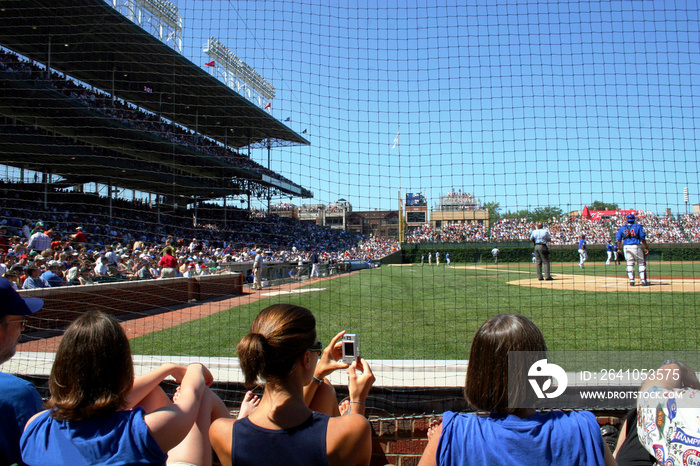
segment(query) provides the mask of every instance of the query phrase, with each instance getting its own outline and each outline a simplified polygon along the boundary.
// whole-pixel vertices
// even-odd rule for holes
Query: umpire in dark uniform
[[[547,244],[551,239],[548,229],[543,228],[542,222],[537,222],[536,227],[537,227],[531,234],[530,240],[535,244],[535,258],[538,280],[553,280],[550,274],[550,265],[549,252]],[[544,263],[544,278],[542,270],[543,265]]]

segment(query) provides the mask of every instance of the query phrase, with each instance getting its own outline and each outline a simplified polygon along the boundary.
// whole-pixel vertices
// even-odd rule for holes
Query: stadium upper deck
[[[0,44],[48,67],[109,93],[117,98],[157,114],[187,128],[196,128],[197,133],[221,142],[234,149],[245,147],[277,147],[283,145],[310,144],[307,140],[231,89],[123,16],[102,0],[79,0],[66,5],[50,1],[29,0],[4,3],[0,13],[1,24],[12,24],[13,28],[0,28]],[[245,174],[245,179],[274,188],[283,193],[312,198],[312,193],[303,187],[265,174],[251,172]],[[28,105],[26,99],[2,104],[3,113],[13,118],[18,116],[6,110]],[[209,163],[209,171],[203,177],[220,177],[222,167]],[[223,192],[202,192],[197,195],[207,198],[221,196]],[[87,130],[73,129],[77,139],[84,137]],[[33,97],[46,100],[48,96],[37,93]],[[95,161],[85,158],[86,165],[95,166]],[[229,194],[235,194],[240,185],[234,185]],[[124,151],[113,142],[111,150]],[[193,196],[191,189],[179,195]],[[52,107],[46,101],[38,107]],[[151,187],[157,192],[159,182]],[[104,139],[98,145],[105,147]]]

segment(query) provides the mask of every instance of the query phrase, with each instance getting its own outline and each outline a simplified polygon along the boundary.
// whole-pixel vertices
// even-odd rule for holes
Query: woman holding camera
[[[335,361],[340,358],[338,341],[344,332],[337,335],[324,351],[317,337],[315,318],[307,308],[286,304],[277,304],[263,309],[253,322],[247,335],[238,343],[237,349],[247,388],[253,388],[261,378],[264,382],[264,392],[257,409],[246,418],[237,420],[218,420],[213,422],[209,432],[212,445],[223,465],[368,465],[371,457],[371,430],[364,413],[364,402],[375,379],[367,362],[358,358],[348,369],[349,379],[350,411],[348,415],[335,417],[317,412],[308,405],[328,405],[329,393],[323,379],[332,372],[347,365]]]
[[[536,325],[524,316],[512,314],[502,314],[487,320],[476,333],[472,343],[467,372],[465,395],[467,402],[478,411],[489,412],[488,416],[445,412],[441,423],[430,427],[428,444],[419,464],[423,466],[432,465],[463,465],[472,464],[505,465],[616,465],[611,452],[603,441],[595,416],[587,411],[565,413],[558,411],[539,413],[534,409],[536,400],[528,385],[528,370],[535,362],[546,358],[546,347],[542,333]],[[516,354],[524,357],[508,371],[508,355],[510,351],[525,352]]]

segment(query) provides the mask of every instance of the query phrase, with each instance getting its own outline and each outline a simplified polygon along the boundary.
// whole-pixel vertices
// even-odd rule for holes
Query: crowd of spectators
[[[272,211],[282,211],[286,212],[291,211],[295,209],[295,205],[291,203],[287,202],[279,202],[270,207]]]
[[[477,200],[473,194],[465,192],[451,190],[448,194],[441,197],[440,200],[440,210],[482,210],[483,208],[480,201]]]
[[[449,223],[436,230],[428,223],[409,232],[406,238],[407,243],[442,242],[492,242],[492,243],[529,241],[531,233],[536,227],[536,222],[527,218],[504,218],[492,223],[488,232],[482,224],[477,222],[457,223]],[[608,240],[614,241],[614,234],[624,222],[624,218],[614,216],[608,219],[597,221],[584,218],[571,218],[567,217],[553,218],[544,224],[549,229],[552,240],[550,244],[562,245],[577,244],[581,234],[585,234],[589,244],[606,244]],[[659,216],[649,212],[640,212],[639,222],[644,226],[649,243],[700,243],[700,214],[684,215],[677,218],[672,216]]]
[[[308,263],[315,252],[321,261],[336,262],[347,260],[376,261],[399,249],[398,241],[375,238],[366,239],[355,233],[327,228],[257,211],[249,216],[247,211],[229,209],[226,224],[205,216],[223,216],[224,208],[208,205],[198,211],[200,223],[193,225],[194,211],[180,207],[170,212],[161,212],[143,201],[111,200],[112,217],[109,216],[109,199],[92,194],[52,190],[47,198],[49,207],[43,208],[43,193],[34,191],[21,184],[1,183],[0,191],[0,249],[3,253],[1,270],[19,286],[38,287],[54,284],[67,285],[111,278],[130,279],[158,278],[164,265],[161,260],[164,248],[170,246],[177,265],[176,276],[190,276],[217,273],[225,263],[252,262],[257,247],[265,251],[265,261]],[[18,195],[22,202],[14,200]]]
[[[425,224],[406,235],[406,243],[412,243],[439,242],[453,242],[457,243],[464,242],[488,242],[488,237],[483,224],[477,222],[469,223],[450,223],[445,225],[439,230],[434,229],[431,224]]]
[[[158,137],[166,141],[190,148],[200,153],[221,159],[233,166],[250,170],[295,185],[292,181],[222,144],[201,134],[139,108],[134,105],[85,85],[52,71],[48,79],[47,70],[34,63],[22,59],[16,54],[0,48],[0,70],[12,73],[19,79],[32,82],[36,86],[54,89],[70,99],[78,100],[84,105],[110,118],[118,120],[122,124]]]

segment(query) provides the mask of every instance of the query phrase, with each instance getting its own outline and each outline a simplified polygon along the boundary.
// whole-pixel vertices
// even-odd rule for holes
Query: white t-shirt
[[[637,425],[639,441],[650,454],[654,456],[659,464],[690,465],[700,465],[700,390],[686,388],[670,390],[659,387],[652,387],[639,394],[638,405],[638,421]]]

